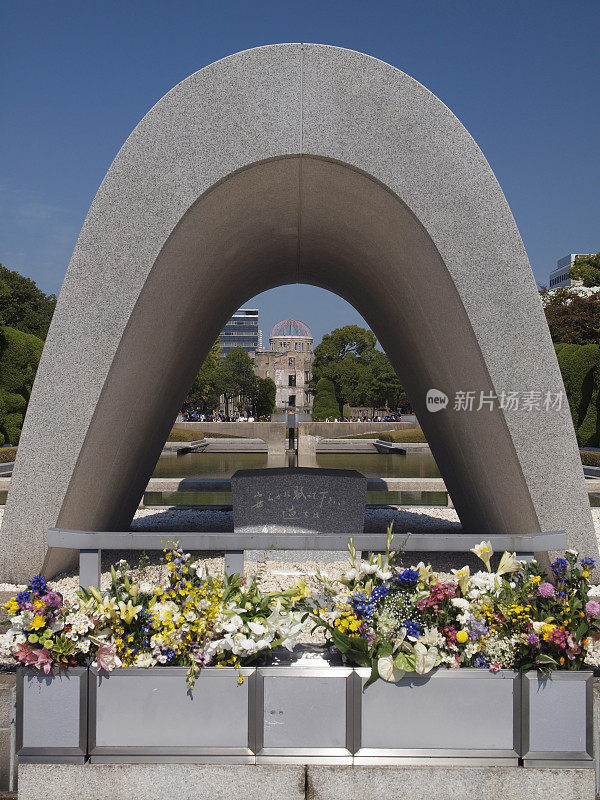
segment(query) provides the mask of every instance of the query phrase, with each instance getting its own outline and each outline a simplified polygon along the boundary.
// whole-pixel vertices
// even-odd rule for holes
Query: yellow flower
[[[141,605],[133,606],[130,599],[126,605],[122,600],[118,604],[121,617],[125,622],[126,624],[130,624],[137,616],[144,606]]]
[[[20,608],[15,598],[12,599],[3,604],[2,608],[10,614],[14,614],[18,612]]]
[[[539,576],[534,576],[530,579],[533,584],[537,584],[541,582],[541,576],[537,575]]]
[[[590,575],[590,572],[586,570],[582,572],[582,576],[587,579]]]
[[[461,630],[457,632],[456,637],[457,642],[463,644],[468,641],[469,637],[469,633],[465,630]]]
[[[31,630],[37,630],[44,627],[46,623],[45,619],[43,615],[37,614],[34,618],[31,624]]]

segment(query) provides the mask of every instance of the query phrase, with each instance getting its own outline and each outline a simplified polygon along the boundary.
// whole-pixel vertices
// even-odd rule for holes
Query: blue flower
[[[16,599],[17,603],[21,606],[25,604],[30,603],[31,599],[31,591],[23,591],[16,594]]]
[[[594,568],[595,564],[595,559],[590,557],[588,557],[581,559],[580,562],[584,567]]]
[[[378,586],[380,587],[375,587],[371,593],[370,598],[370,602],[377,604],[388,594],[389,590],[386,586]]]
[[[364,592],[356,592],[348,597],[348,602],[357,616],[361,618],[369,620],[372,618],[375,608],[375,602],[373,604]]]
[[[479,655],[474,659],[474,666],[480,668],[485,669],[489,669],[490,665],[489,662],[487,662],[483,656]]]
[[[46,582],[43,576],[38,575],[31,579],[29,584],[29,588],[34,591],[44,595],[47,591],[47,587]]]
[[[418,571],[409,568],[404,570],[404,571],[395,577],[395,580],[405,587],[408,588],[414,588],[418,582],[419,576]]]
[[[568,566],[567,560],[563,558],[557,558],[551,565],[552,569],[557,576],[563,576]]]
[[[406,635],[411,637],[418,638],[421,633],[421,628],[420,624],[411,620],[405,620],[402,627],[406,628]]]

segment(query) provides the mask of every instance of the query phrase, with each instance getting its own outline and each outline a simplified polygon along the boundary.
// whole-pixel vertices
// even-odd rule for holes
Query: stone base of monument
[[[378,798],[433,800],[525,800],[533,797],[548,800],[595,800],[594,771],[582,769],[525,769],[518,767],[380,766],[265,765],[165,764],[88,764],[22,764],[19,771],[19,800],[117,800],[161,800],[172,797],[182,800],[230,800],[237,797],[247,800],[367,800]]]

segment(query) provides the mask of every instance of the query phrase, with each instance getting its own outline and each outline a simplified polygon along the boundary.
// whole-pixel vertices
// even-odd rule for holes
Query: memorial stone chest
[[[247,551],[247,556],[252,560],[269,557],[276,560],[297,561],[316,558],[315,552],[301,551],[277,551],[276,539],[278,534],[346,533],[348,538],[363,532],[367,484],[367,479],[357,471],[295,467],[236,471],[231,480],[234,523],[234,533],[266,533],[274,535],[274,548],[270,551]],[[319,560],[339,560],[340,552],[319,553]]]

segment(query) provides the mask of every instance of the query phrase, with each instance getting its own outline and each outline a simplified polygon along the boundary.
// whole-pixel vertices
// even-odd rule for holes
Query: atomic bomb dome
[[[312,393],[307,385],[312,377],[313,347],[313,339],[310,327],[298,319],[285,319],[275,324],[269,338],[269,350],[258,351],[255,356],[255,371],[259,377],[271,377],[276,385],[276,410],[292,409],[302,412],[310,412],[312,408]]]
[[[276,323],[271,332],[270,339],[284,337],[298,337],[307,338],[312,340],[312,335],[309,327],[304,323],[295,319],[287,319]]]

